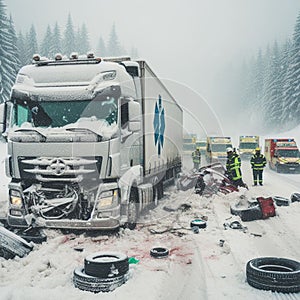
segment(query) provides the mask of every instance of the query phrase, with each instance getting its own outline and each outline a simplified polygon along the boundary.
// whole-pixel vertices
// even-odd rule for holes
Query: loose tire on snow
[[[163,247],[155,247],[150,250],[150,255],[155,258],[163,258],[168,256],[169,254],[169,250]]]
[[[247,282],[253,287],[258,289],[275,291],[285,293],[293,293],[300,292],[300,262],[295,261],[290,259],[273,257],[263,257],[259,258],[256,258],[249,261],[246,266],[246,270]]]
[[[73,275],[73,282],[75,287],[80,289],[81,290],[88,291],[96,293],[101,292],[109,292],[115,290],[115,289],[123,284],[127,281],[129,276],[127,272],[126,274],[116,277],[112,278],[100,278],[92,276],[86,274],[85,269],[81,267],[78,267],[74,270]]]
[[[249,221],[262,219],[262,212],[260,207],[258,203],[254,205],[247,208],[243,207],[237,207],[236,205],[232,205],[230,208],[230,210],[231,214],[236,215],[240,217],[242,221]]]
[[[23,257],[29,253],[33,248],[33,246],[25,240],[14,233],[10,231],[5,228],[0,226],[0,256],[4,257],[6,259],[10,259],[15,257],[16,256]]]
[[[193,228],[191,227],[206,228],[207,226],[207,225],[206,221],[199,219],[194,219],[196,220],[192,220],[190,223],[190,227]]]
[[[129,265],[128,258],[125,254],[114,252],[99,252],[87,256],[84,261],[84,268],[87,275],[96,277],[101,278],[110,278],[119,277],[127,273],[129,269]]]
[[[289,206],[290,204],[290,200],[286,198],[278,196],[274,196],[273,199],[275,202],[277,206]]]
[[[292,194],[291,195],[291,202],[300,202],[300,193],[294,193]]]

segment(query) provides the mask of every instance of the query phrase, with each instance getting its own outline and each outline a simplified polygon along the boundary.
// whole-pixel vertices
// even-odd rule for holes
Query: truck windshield
[[[233,146],[230,144],[212,144],[212,152],[225,152],[226,154],[226,148],[231,147]]]
[[[240,144],[239,147],[241,149],[254,149],[259,146],[258,145],[257,143],[245,142],[244,144],[244,142]]]
[[[296,150],[278,150],[277,154],[279,155],[277,156],[284,157],[298,158],[300,157],[300,153],[299,150],[295,149]]]
[[[53,101],[41,102],[26,100],[15,100],[13,119],[14,125],[20,126],[24,123],[27,122],[31,123],[33,127],[60,127],[77,122],[81,118],[95,118],[98,120],[106,120],[110,125],[117,122],[118,109],[117,100],[113,95],[102,95],[100,94],[92,100],[68,101]]]

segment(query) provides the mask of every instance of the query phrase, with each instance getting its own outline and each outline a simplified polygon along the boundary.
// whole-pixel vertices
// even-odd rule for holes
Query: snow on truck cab
[[[270,168],[274,170],[279,173],[282,172],[292,173],[293,172],[300,172],[300,153],[296,143],[293,138],[275,138],[271,139],[265,139],[265,156]]]
[[[164,185],[172,182],[181,169],[182,133],[182,109],[145,61],[133,61],[128,58],[95,58],[90,55],[84,58],[73,57],[69,59],[42,60],[36,55],[33,64],[22,67],[18,74],[9,99],[0,109],[2,131],[7,136],[8,156],[6,162],[6,173],[11,179],[9,186],[9,204],[7,220],[10,227],[23,228],[29,227],[33,222],[37,226],[49,228],[99,230],[104,229],[113,229],[123,225],[133,229],[136,225],[140,212],[151,203],[157,204],[158,200],[163,197]]]

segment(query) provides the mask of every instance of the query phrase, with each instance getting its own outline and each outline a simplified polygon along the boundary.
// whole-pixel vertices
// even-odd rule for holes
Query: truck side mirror
[[[134,101],[129,101],[128,104],[128,111],[129,131],[135,132],[140,130],[141,128],[141,117],[140,119],[141,112],[141,108],[139,103]]]
[[[5,121],[5,103],[1,103],[0,106],[0,132],[1,134],[6,131],[5,124],[6,124]]]

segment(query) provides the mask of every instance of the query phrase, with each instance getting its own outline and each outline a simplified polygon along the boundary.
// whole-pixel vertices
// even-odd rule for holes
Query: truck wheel
[[[150,250],[150,255],[155,258],[163,258],[168,256],[169,254],[169,250],[165,248],[161,247],[155,247]]]
[[[277,173],[281,173],[281,169],[279,165],[277,163],[276,167],[276,171]]]
[[[0,227],[0,256],[4,257],[6,259],[14,258],[16,256],[23,257],[29,253],[33,248],[34,247],[25,240],[14,233],[10,231],[3,227]]]
[[[235,205],[230,206],[230,210],[231,214],[236,215],[240,217],[242,221],[250,221],[255,220],[262,219],[262,212],[260,208],[258,203],[254,205],[254,206],[246,208],[239,208]]]
[[[277,206],[289,206],[290,202],[290,200],[286,198],[278,196],[274,196],[273,199],[275,202]]]
[[[270,257],[262,257],[260,258],[256,258],[249,261],[246,266],[246,270],[247,282],[253,287],[258,289],[275,291],[285,293],[295,293],[300,292],[300,262],[284,258]]]
[[[78,267],[74,270],[73,275],[73,282],[75,287],[81,290],[86,291],[97,293],[102,292],[110,292],[114,290],[118,287],[125,283],[128,279],[128,274],[127,274],[112,278],[105,278],[105,279],[92,276],[86,274],[84,268],[80,267]]]
[[[129,201],[127,207],[127,222],[125,223],[125,227],[131,230],[135,229],[137,224],[137,222],[139,215],[139,205],[138,192],[136,188],[132,188],[130,194]]]
[[[128,257],[124,254],[119,253],[115,252],[99,252],[90,255],[85,258],[84,263],[84,268],[87,275],[96,277],[101,278],[109,278],[118,277],[127,273],[129,269]]]
[[[290,199],[291,197],[291,202],[300,202],[300,193],[292,193]]]

